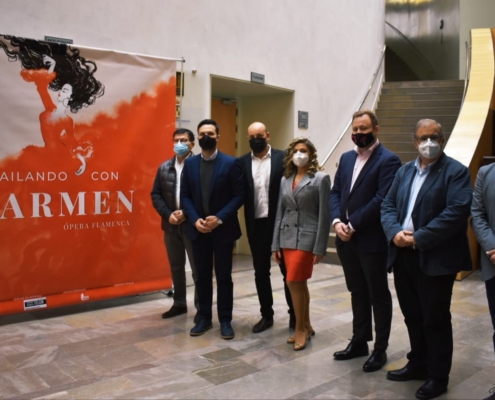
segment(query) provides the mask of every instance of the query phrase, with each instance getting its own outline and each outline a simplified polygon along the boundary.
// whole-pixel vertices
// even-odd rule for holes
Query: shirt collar
[[[269,144],[268,147],[269,149],[266,155],[260,160],[262,160],[268,157],[272,158],[271,157],[271,147]],[[251,153],[252,159],[260,159],[257,157],[255,157],[253,151]]]
[[[435,165],[438,160],[436,160],[433,162],[427,165],[423,171],[421,168],[421,158],[422,157],[418,156],[415,161],[415,167],[420,176],[423,175],[428,174],[433,166]]]
[[[358,155],[371,155],[371,153],[377,148],[379,144],[379,140],[377,139],[373,145],[365,151],[362,153],[359,152],[359,149],[357,145],[356,147],[355,145],[354,150]]]
[[[211,157],[207,158],[206,159],[201,151],[201,156],[203,160],[207,161],[211,161],[215,160],[218,154],[218,149],[216,149],[214,153],[213,153]]]

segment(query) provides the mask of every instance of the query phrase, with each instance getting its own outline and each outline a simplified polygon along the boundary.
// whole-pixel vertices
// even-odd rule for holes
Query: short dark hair
[[[220,128],[216,121],[212,119],[203,119],[198,125],[197,129],[199,132],[199,128],[204,125],[213,125],[215,128],[217,136],[218,135],[220,131]]]
[[[367,115],[370,119],[372,123],[372,127],[374,128],[379,125],[378,120],[376,115],[373,111],[369,110],[360,110],[356,112],[355,112],[352,117],[352,121],[353,121],[357,118],[362,116]]]
[[[175,135],[182,134],[188,134],[189,140],[190,142],[194,142],[195,138],[195,137],[194,133],[190,130],[185,128],[178,128],[180,129],[176,129],[173,133],[173,137],[175,137]]]

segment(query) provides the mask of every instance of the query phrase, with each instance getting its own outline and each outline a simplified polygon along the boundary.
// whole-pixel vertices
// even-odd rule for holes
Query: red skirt
[[[313,253],[301,250],[287,249],[283,248],[282,250],[287,272],[286,281],[305,281],[311,278],[313,270],[313,261],[314,257]]]

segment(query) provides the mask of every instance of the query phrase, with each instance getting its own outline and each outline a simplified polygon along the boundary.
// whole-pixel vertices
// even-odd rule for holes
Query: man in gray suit
[[[195,138],[193,132],[187,129],[178,129],[173,133],[174,151],[176,155],[162,164],[158,169],[151,194],[152,202],[154,207],[162,218],[162,228],[165,233],[165,244],[169,260],[174,288],[174,303],[170,310],[162,314],[162,318],[166,319],[187,313],[186,290],[186,276],[185,272],[186,252],[190,263],[194,282],[196,282],[196,270],[190,241],[186,236],[184,223],[186,219],[180,204],[180,189],[181,175],[185,159],[192,156],[192,150]],[[195,306],[198,310],[198,300],[195,292]],[[196,314],[195,321],[199,318]]]
[[[478,241],[481,247],[481,279],[485,281],[487,297],[494,331],[493,338],[494,351],[495,349],[495,163],[481,168],[480,169],[477,176],[473,198],[471,211],[472,217],[471,224]],[[485,399],[495,399],[495,393],[494,393]]]

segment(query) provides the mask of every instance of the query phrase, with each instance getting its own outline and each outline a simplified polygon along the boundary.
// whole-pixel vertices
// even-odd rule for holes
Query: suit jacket
[[[311,252],[316,255],[325,255],[328,242],[330,226],[330,216],[328,204],[328,199],[330,191],[330,179],[328,175],[322,172],[318,172],[312,177],[306,174],[293,191],[294,175],[289,178],[282,178],[274,230],[272,246],[272,251],[278,251],[282,248],[297,249]]]
[[[472,216],[471,223],[474,232],[481,247],[481,279],[485,281],[492,279],[495,275],[495,266],[490,262],[489,258],[486,254],[487,251],[495,249],[495,164],[491,164],[480,168],[477,177],[473,197],[471,212]]]
[[[374,150],[361,171],[350,191],[355,162],[358,154],[354,151],[345,152],[341,157],[330,196],[331,219],[339,218],[344,223],[350,222],[355,231],[350,241],[359,252],[387,252],[387,241],[380,220],[380,207],[393,181],[395,175],[401,164],[400,159],[393,153],[379,144]],[[336,246],[342,245],[342,241],[337,235]]]
[[[175,167],[176,156],[175,156],[161,164],[157,171],[151,193],[152,203],[155,208],[162,219],[161,224],[162,230],[169,232],[177,231],[178,225],[171,225],[169,222],[170,215],[178,209],[176,202],[176,197],[175,192],[177,184],[177,173]],[[194,155],[190,153],[189,157]]]
[[[467,237],[467,222],[470,212],[472,197],[472,189],[469,169],[447,155],[443,154],[432,167],[417,196],[412,212],[412,220],[414,227],[414,236],[420,256],[420,266],[425,274],[431,276],[452,274],[464,270],[471,270],[472,266]],[[397,233],[403,230],[401,225],[406,217],[412,183],[416,173],[415,162],[411,161],[399,169],[392,185],[382,204],[382,215],[381,220],[389,245],[389,249],[387,266],[389,270],[393,267],[396,260],[399,248],[393,243],[393,239]]]
[[[216,228],[212,232],[215,241],[222,242],[233,242],[241,237],[241,231],[237,216],[238,210],[242,205],[244,199],[243,178],[239,160],[225,154],[218,152],[212,174],[209,193],[209,213],[218,217],[223,223]],[[186,159],[183,170],[180,195],[182,208],[187,220],[187,226],[186,233],[190,240],[194,240],[201,234],[194,225],[199,218],[204,218],[208,216],[203,214],[202,199],[200,180],[200,172],[201,154]]]
[[[250,152],[239,158],[243,174],[245,198],[244,199],[244,214],[247,233],[249,241],[253,241],[255,214],[255,198],[254,183],[252,173],[252,153]],[[269,229],[273,230],[277,209],[277,205],[280,189],[280,183],[283,176],[284,168],[283,160],[285,152],[271,148],[271,167],[269,183],[268,200],[268,215]]]

